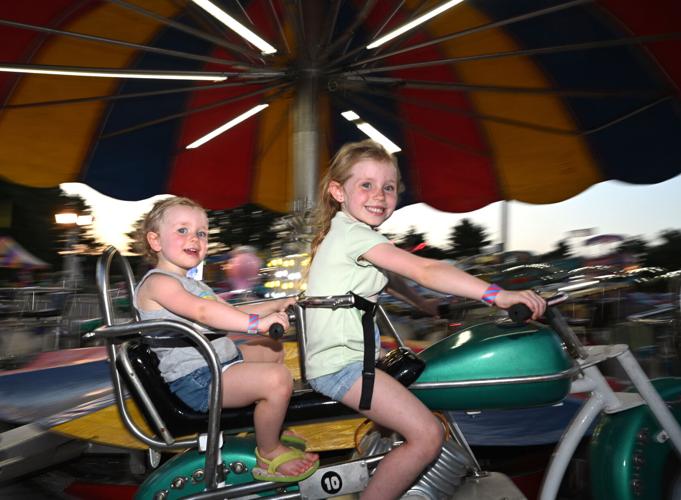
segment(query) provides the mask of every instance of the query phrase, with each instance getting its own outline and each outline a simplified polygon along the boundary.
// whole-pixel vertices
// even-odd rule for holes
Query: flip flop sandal
[[[288,434],[282,433],[280,437],[280,441],[285,445],[289,447],[297,449],[301,451],[306,451],[307,446],[307,442],[303,437],[296,435],[292,434]]]
[[[305,472],[295,476],[287,475],[277,472],[277,469],[282,465],[293,460],[304,459],[304,453],[297,449],[292,449],[279,455],[271,460],[267,460],[260,455],[256,447],[255,452],[258,461],[267,465],[267,470],[257,466],[252,469],[252,474],[255,480],[278,482],[287,483],[292,483],[301,481],[312,475],[319,468],[319,460],[315,461]]]

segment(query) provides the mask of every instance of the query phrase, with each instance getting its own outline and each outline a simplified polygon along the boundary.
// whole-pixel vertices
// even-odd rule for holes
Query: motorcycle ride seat
[[[128,344],[127,354],[135,373],[164,422],[168,431],[175,437],[207,432],[208,424],[208,413],[198,412],[189,407],[172,392],[161,376],[158,367],[158,358],[148,345],[142,342],[132,342]],[[308,388],[294,391],[289,406],[285,420],[286,426],[341,417],[355,415],[355,411]],[[250,430],[253,426],[253,413],[255,404],[244,408],[222,409],[220,430],[235,433]],[[128,390],[144,415],[147,423],[157,431],[140,396],[136,392],[118,358],[118,369],[125,381]]]

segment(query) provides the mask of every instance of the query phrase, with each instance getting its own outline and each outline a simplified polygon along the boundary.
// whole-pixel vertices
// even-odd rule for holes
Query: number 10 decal
[[[323,490],[327,493],[332,494],[336,493],[340,491],[343,485],[342,480],[340,475],[333,471],[329,471],[322,476],[321,481],[321,485]]]

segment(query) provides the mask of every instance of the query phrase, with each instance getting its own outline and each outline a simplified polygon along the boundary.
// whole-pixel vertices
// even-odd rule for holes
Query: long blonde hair
[[[158,259],[157,254],[151,247],[147,239],[147,233],[152,232],[159,233],[160,223],[166,211],[170,208],[176,206],[185,206],[197,209],[205,212],[205,209],[195,201],[185,197],[172,196],[155,202],[151,209],[145,216],[141,226],[137,231],[135,240],[136,248],[151,265],[156,265]]]
[[[335,215],[341,208],[341,204],[333,198],[329,191],[330,184],[335,181],[342,185],[351,177],[353,166],[362,160],[369,159],[380,162],[391,163],[395,168],[397,173],[398,191],[401,191],[400,174],[395,157],[378,143],[372,140],[365,140],[360,142],[347,143],[336,153],[331,162],[329,168],[321,182],[318,197],[318,205],[315,216],[315,225],[317,233],[311,244],[311,254],[313,258],[322,241],[330,229],[331,221]]]

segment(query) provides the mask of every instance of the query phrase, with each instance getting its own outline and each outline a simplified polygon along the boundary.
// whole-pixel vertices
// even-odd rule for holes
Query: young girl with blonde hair
[[[395,273],[436,291],[481,300],[501,308],[507,308],[516,303],[524,303],[531,309],[535,319],[543,313],[545,306],[542,299],[531,291],[506,291],[443,262],[414,255],[393,245],[375,229],[395,211],[400,184],[400,177],[395,158],[377,143],[369,140],[344,145],[333,159],[320,188],[318,215],[319,231],[312,244],[312,259],[307,290],[309,296],[341,295],[351,292],[374,303],[388,283],[388,274]],[[443,428],[437,419],[408,389],[380,370],[375,371],[374,387],[369,409],[362,403],[364,335],[359,309],[310,309],[306,312],[307,336],[305,367],[308,380],[314,389],[358,411],[376,423],[399,433],[404,439],[404,443],[390,452],[381,462],[361,498],[383,500],[399,497],[416,479],[429,463],[438,457],[443,441]]]
[[[145,218],[140,239],[147,257],[156,266],[144,276],[138,285],[134,304],[143,319],[173,319],[190,324],[203,333],[211,333],[215,330],[252,333],[265,333],[274,322],[289,327],[285,309],[296,300],[291,298],[235,307],[222,300],[203,282],[187,277],[187,271],[197,266],[207,256],[208,222],[204,209],[191,199],[172,197],[157,202]],[[222,405],[226,408],[242,407],[255,403],[254,422],[257,447],[255,451],[259,465],[251,471],[256,479],[281,482],[299,481],[311,475],[318,466],[318,456],[286,445],[300,440],[290,433],[279,436],[292,392],[292,376],[282,362],[284,354],[275,352],[262,345],[241,344],[238,348],[226,334],[211,342],[222,364]],[[205,358],[193,347],[154,348],[159,360],[159,370],[173,393],[196,411],[207,412],[210,375]]]

